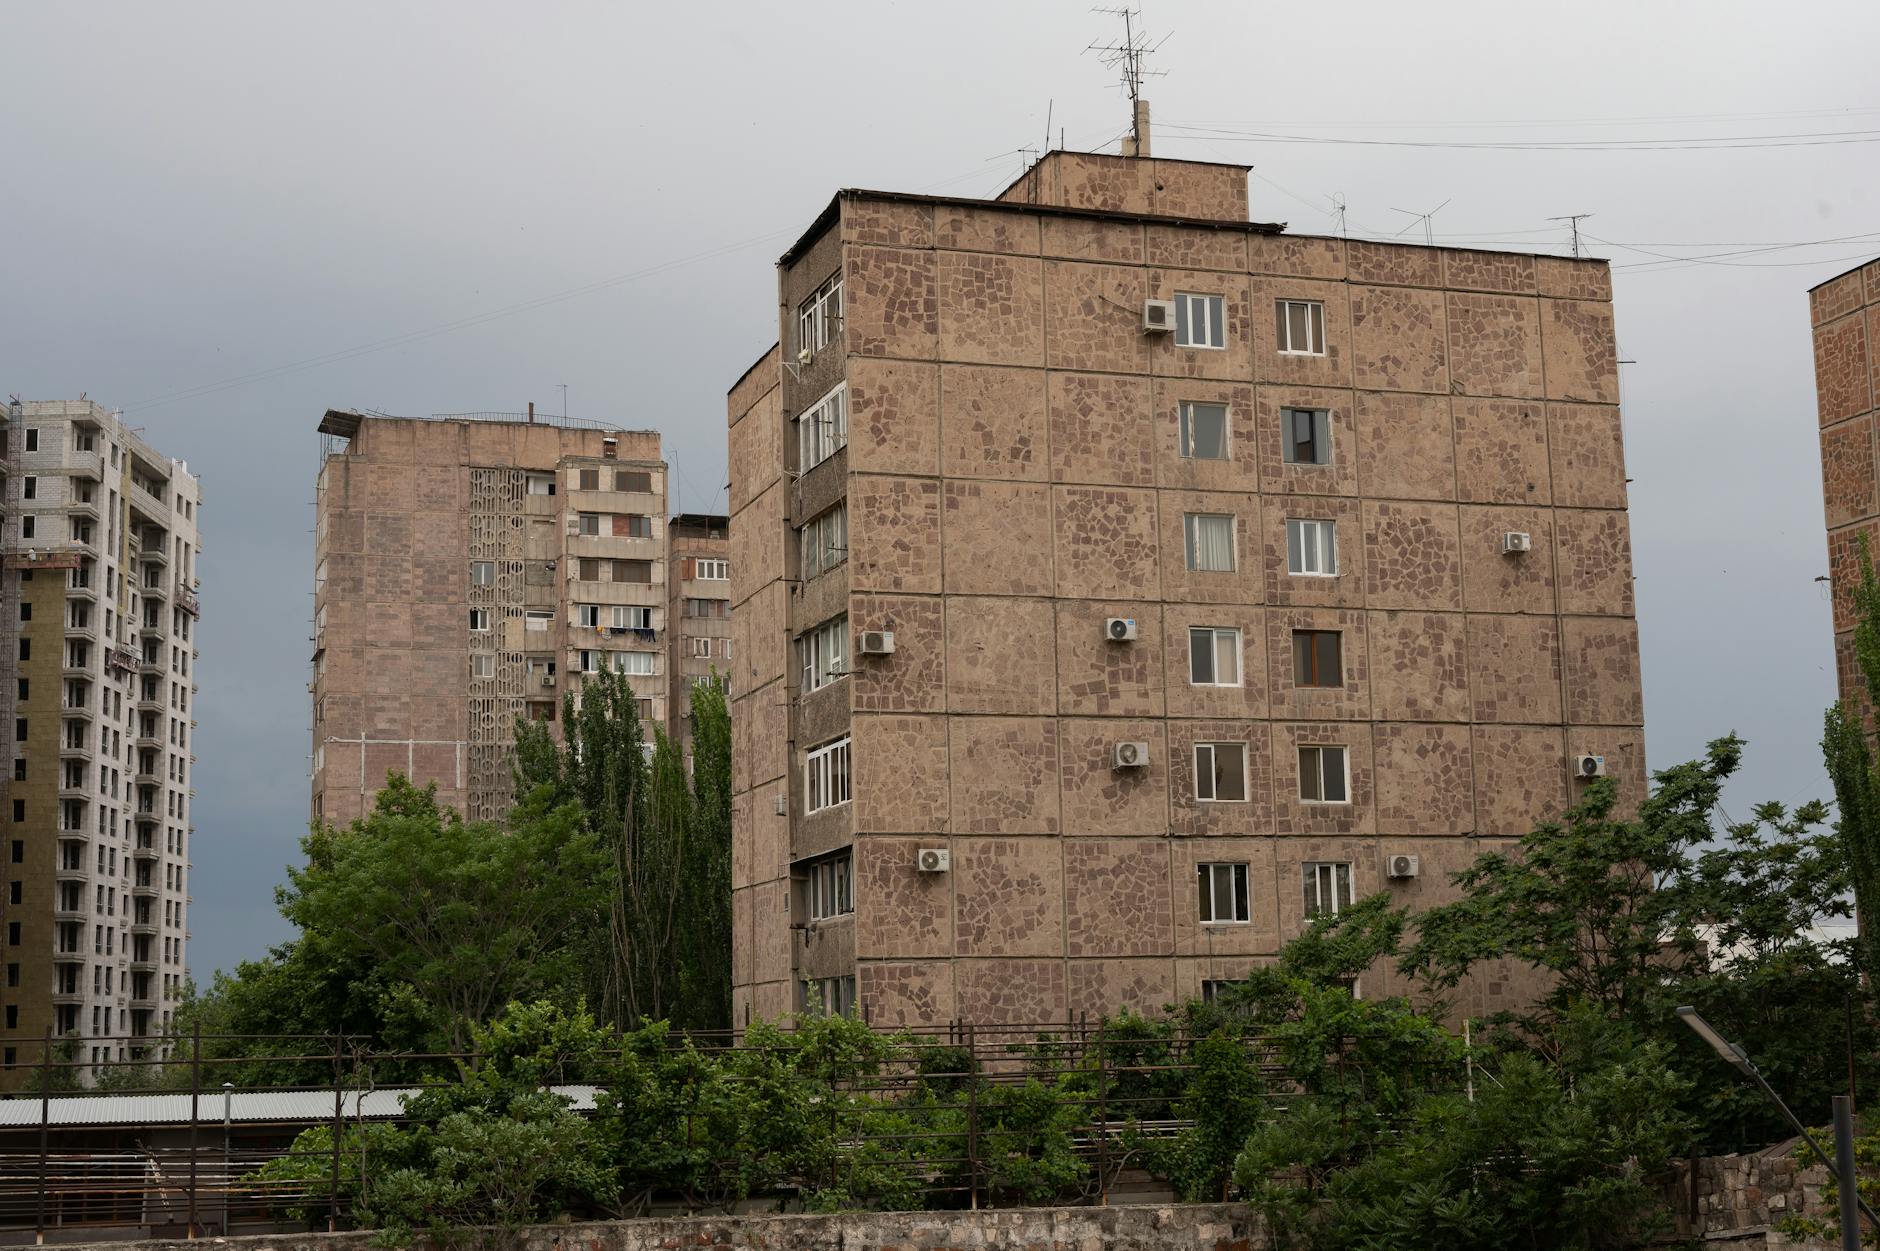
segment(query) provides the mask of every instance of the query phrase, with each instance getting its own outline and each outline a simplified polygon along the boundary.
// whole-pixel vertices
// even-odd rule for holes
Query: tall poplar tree
[[[1871,735],[1863,713],[1880,707],[1880,586],[1866,536],[1859,540],[1860,579],[1853,591],[1855,656],[1867,697],[1866,711],[1839,700],[1827,710],[1822,747],[1839,809],[1836,827],[1853,883],[1859,932],[1860,965],[1869,980],[1880,971],[1880,782]]]

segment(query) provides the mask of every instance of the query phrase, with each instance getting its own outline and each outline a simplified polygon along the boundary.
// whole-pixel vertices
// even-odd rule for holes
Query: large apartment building
[[[512,805],[514,728],[518,716],[555,720],[562,696],[602,668],[628,673],[643,719],[659,725],[666,717],[666,473],[657,432],[629,431],[526,414],[482,414],[414,419],[332,410],[318,424],[328,442],[317,484],[314,596],[312,817],[341,825],[367,811],[390,772],[400,771],[473,819],[502,819]]]
[[[6,868],[4,1017],[0,1024],[5,1086],[26,1081],[48,1035],[60,1039],[86,1078],[110,1064],[143,1058],[168,1024],[186,979],[197,646],[200,483],[182,462],[159,453],[109,409],[82,400],[14,403],[6,409],[7,500],[0,593],[0,645],[8,649],[5,699],[13,711]]]
[[[1876,411],[1880,404],[1880,288],[1880,260],[1871,261],[1816,286],[1809,292],[1816,372],[1819,433],[1833,611],[1836,668],[1840,695],[1864,708],[1868,699],[1853,651],[1853,590],[1859,583],[1859,540],[1865,535],[1875,560],[1880,562],[1880,494],[1876,474]]]
[[[700,681],[725,679],[731,659],[729,518],[723,515],[680,514],[670,519],[667,529],[667,566],[671,593],[668,609],[668,670],[670,674],[667,733],[690,760],[692,734],[690,688]]]
[[[733,616],[735,1016],[741,1024],[818,1000],[885,1024],[1038,1022],[1171,1003],[1244,976],[1317,916],[1380,890],[1413,907],[1446,897],[1449,873],[1556,814],[1602,771],[1635,803],[1646,780],[1610,278],[1603,261],[1313,238],[1249,220],[1246,167],[1155,159],[1054,151],[992,201],[842,190],[778,264],[779,341],[729,391]],[[1472,981],[1456,1007],[1477,1013],[1519,998],[1523,979],[1506,970]],[[1400,988],[1382,968],[1361,979],[1365,995]]]

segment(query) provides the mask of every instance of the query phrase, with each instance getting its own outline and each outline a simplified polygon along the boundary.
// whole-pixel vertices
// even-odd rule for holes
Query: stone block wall
[[[851,928],[861,1008],[878,1025],[1047,1020],[1130,1005],[1153,1008],[1266,961],[1305,924],[1304,864],[1347,863],[1355,896],[1385,888],[1409,903],[1443,899],[1448,874],[1555,814],[1578,794],[1569,759],[1603,753],[1629,804],[1645,793],[1643,722],[1609,281],[1604,263],[1305,238],[1125,216],[1154,206],[1098,187],[1104,177],[1175,182],[1181,170],[1112,170],[1107,159],[1043,172],[1063,193],[1033,211],[1022,186],[981,207],[845,193],[827,230],[786,256],[780,279],[787,349],[797,302],[839,271],[847,305],[842,339],[801,370],[782,370],[782,400],[750,431],[757,382],[733,392],[733,498],[755,501],[795,464],[794,417],[844,377],[851,394],[847,451],[782,487],[798,520],[837,497],[824,480],[839,472],[849,517],[849,560],[792,591],[762,626],[792,638],[846,610],[851,631],[895,630],[893,656],[849,659],[856,914],[817,929]],[[1223,349],[1187,348],[1141,330],[1142,301],[1186,292],[1222,296]],[[1252,907],[1246,924],[1200,924],[1197,865],[1224,860],[1248,865]],[[1306,578],[1287,571],[1288,519],[1335,523],[1338,575]],[[1245,801],[1197,798],[1197,745],[1245,745]],[[1300,749],[1341,746],[1349,759],[1349,803],[1301,801]],[[1191,683],[1190,628],[1238,630],[1238,683]],[[1323,409],[1332,436],[1329,464],[1293,465],[1283,456],[1282,410]],[[1183,456],[1180,409],[1191,401],[1227,406],[1228,458]],[[1232,569],[1188,568],[1185,514],[1234,518]],[[1294,683],[1293,632],[1338,631],[1342,671],[1322,687]],[[1309,355],[1278,351],[1277,302],[1321,301],[1326,351]],[[749,941],[801,974],[817,945],[778,915]],[[1490,1011],[1521,998],[1520,980],[1500,970],[1462,995],[1462,1011]],[[795,814],[791,858],[835,846]],[[1147,768],[1112,769],[1117,741],[1149,743]],[[917,873],[920,847],[951,850],[950,874]],[[1418,878],[1387,879],[1385,855],[1419,855]],[[1135,642],[1105,641],[1106,617],[1134,619]],[[783,792],[796,794],[806,741],[795,741]],[[1503,555],[1507,531],[1531,535],[1530,553]],[[796,677],[787,663],[776,697],[790,705]],[[1394,988],[1382,969],[1363,988]]]
[[[1876,485],[1876,422],[1880,420],[1880,300],[1880,259],[1819,285],[1810,292],[1817,388],[1817,401],[1838,687],[1844,700],[1851,700],[1870,718],[1872,713],[1852,651],[1852,593],[1859,580],[1859,539],[1866,537],[1876,558],[1880,560],[1880,491]]]

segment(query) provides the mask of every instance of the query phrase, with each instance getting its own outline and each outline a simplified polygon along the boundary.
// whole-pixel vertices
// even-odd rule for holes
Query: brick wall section
[[[1852,655],[1852,590],[1858,583],[1858,542],[1866,535],[1877,559],[1880,555],[1880,493],[1876,486],[1876,429],[1880,419],[1880,265],[1877,259],[1818,286],[1809,292],[1813,331],[1829,574],[1832,580],[1836,673],[1842,699],[1850,700],[1871,718],[1864,682]]]
[[[1412,906],[1444,899],[1448,874],[1571,802],[1570,756],[1603,753],[1627,804],[1643,796],[1646,774],[1610,289],[1605,263],[1284,236],[1271,228],[1158,221],[1144,187],[1177,194],[1183,163],[1097,160],[1046,171],[1036,210],[1015,185],[1001,205],[843,194],[825,231],[801,242],[780,266],[781,337],[794,362],[796,306],[835,272],[845,281],[846,332],[805,366],[780,372],[777,404],[749,376],[733,394],[732,497],[749,501],[733,534],[795,577],[789,527],[846,498],[850,559],[802,585],[741,582],[738,633],[775,658],[739,682],[784,681],[744,724],[779,790],[751,808],[741,843],[779,875],[791,861],[853,845],[856,914],[795,929],[783,876],[737,915],[748,977],[857,975],[860,1007],[878,1025],[1054,1019],[1127,1006],[1152,1010],[1268,959],[1305,924],[1302,863],[1347,861],[1357,896],[1385,888]],[[851,677],[800,699],[786,644],[843,610],[856,631],[894,629],[893,656],[850,660]],[[1184,349],[1141,330],[1142,301],[1180,292],[1222,295],[1225,350]],[[846,726],[853,738],[854,801],[838,812],[801,816],[802,751]],[[842,380],[850,391],[848,448],[795,478],[794,418]],[[1195,866],[1219,859],[1248,863],[1253,907],[1246,925],[1199,925]],[[1196,743],[1247,744],[1247,802],[1196,801]],[[1224,688],[1189,683],[1189,627],[1239,629],[1241,684]],[[1299,801],[1299,747],[1346,747],[1353,802],[1334,807]],[[1337,523],[1339,577],[1299,578],[1286,570],[1289,517]],[[1192,572],[1184,559],[1184,513],[1227,513],[1236,519],[1234,569]],[[1178,413],[1186,400],[1229,407],[1230,458],[1210,462],[1181,455]],[[1344,680],[1322,688],[1294,686],[1292,631],[1339,630]],[[1334,450],[1328,465],[1288,465],[1281,453],[1283,408],[1325,409]],[[1326,340],[1322,356],[1277,351],[1276,302],[1322,301]],[[1500,971],[1474,980],[1457,1007],[1476,1014],[1521,1000],[1519,981]],[[1112,771],[1112,743],[1148,742],[1148,769]],[[951,850],[950,874],[915,872],[920,847]],[[1386,880],[1385,856],[1420,855],[1421,877]],[[1234,201],[1207,178],[1191,194],[1223,216]],[[1103,620],[1134,618],[1135,643],[1104,642]],[[1508,530],[1532,535],[1529,554],[1501,553]],[[1366,994],[1399,989],[1382,969],[1365,981]]]
[[[742,1215],[654,1219],[530,1227],[500,1242],[521,1251],[676,1251],[681,1248],[706,1247],[779,1251],[820,1251],[835,1246],[850,1251],[951,1251],[957,1247],[991,1251],[1246,1251],[1263,1243],[1263,1227],[1247,1207],[1227,1204],[984,1210],[952,1212],[854,1212],[829,1215]],[[367,1251],[376,1245],[372,1232],[330,1234],[298,1233],[217,1239],[230,1251]],[[181,1240],[145,1240],[89,1244],[115,1251],[188,1251],[200,1244]]]
[[[1837,1211],[1821,1202],[1829,1171],[1824,1166],[1802,1167],[1796,1156],[1796,1139],[1754,1153],[1697,1159],[1696,1218],[1692,1214],[1690,1162],[1674,1162],[1674,1176],[1665,1189],[1665,1203],[1676,1219],[1675,1233],[1683,1237],[1698,1236],[1707,1245],[1784,1248],[1828,1248],[1839,1243],[1790,1239],[1770,1227],[1797,1212],[1834,1223]]]

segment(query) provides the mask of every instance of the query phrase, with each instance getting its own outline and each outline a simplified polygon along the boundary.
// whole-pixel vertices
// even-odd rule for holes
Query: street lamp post
[[[1676,1015],[1728,1063],[1754,1081],[1794,1129],[1823,1160],[1833,1159],[1838,1180],[1842,1251],[1860,1251],[1859,1213],[1864,1212],[1869,1220],[1880,1228],[1880,1218],[1859,1194],[1853,1146],[1851,1103],[1846,1096],[1835,1096],[1832,1101],[1836,1135],[1836,1152],[1831,1157],[1764,1079],[1742,1047],[1724,1038],[1689,1005],[1675,1008]]]

